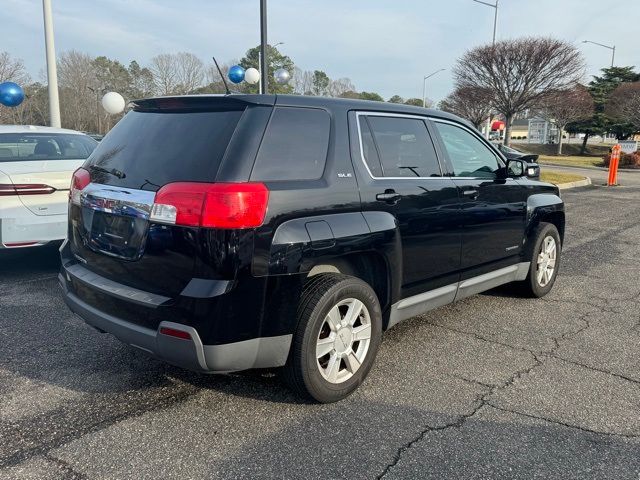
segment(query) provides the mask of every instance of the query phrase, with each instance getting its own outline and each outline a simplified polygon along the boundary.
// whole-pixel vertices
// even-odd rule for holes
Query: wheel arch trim
[[[316,265],[335,265],[342,260],[347,261],[358,255],[379,255],[385,263],[387,291],[386,295],[388,304],[399,300],[402,278],[402,245],[397,220],[391,213],[383,211],[365,211],[303,217],[285,221],[278,226],[262,261],[252,263],[252,275],[272,277],[287,275],[308,275]]]
[[[531,237],[537,226],[541,221],[548,221],[555,224],[559,231],[561,242],[564,242],[565,218],[564,203],[558,195],[552,194],[536,194],[530,196],[527,200],[527,211],[526,222],[525,241],[531,241]]]

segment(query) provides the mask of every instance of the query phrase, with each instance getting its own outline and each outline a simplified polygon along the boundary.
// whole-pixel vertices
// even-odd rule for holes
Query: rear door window
[[[330,130],[330,118],[327,112],[320,109],[285,107],[276,107],[269,122],[264,138],[258,152],[251,176],[251,180],[262,181],[293,180],[315,180],[321,178],[324,171],[328,149]]]
[[[244,110],[210,111],[173,111],[166,112],[129,112],[109,133],[100,143],[90,158],[87,167],[91,172],[94,182],[130,188],[155,191],[167,183],[182,181],[196,181],[205,182],[213,180],[232,136]]]
[[[382,177],[384,176],[380,159],[367,118],[367,117],[362,116],[359,121],[362,145],[362,153],[367,166],[370,172],[373,177]]]
[[[88,136],[79,134],[55,134],[33,133],[9,133],[0,135],[0,162],[24,161],[80,160],[86,159],[96,147],[97,142]]]
[[[376,176],[377,165],[375,155],[379,155],[383,177],[399,177],[403,178],[428,177],[441,177],[441,171],[434,146],[424,121],[418,118],[367,115],[367,120],[377,148],[376,154],[369,146],[370,157],[364,156],[373,176]],[[363,148],[367,147],[367,136],[366,129],[363,133]]]

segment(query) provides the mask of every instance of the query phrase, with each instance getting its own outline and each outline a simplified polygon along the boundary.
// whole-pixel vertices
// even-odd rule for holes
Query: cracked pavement
[[[636,479],[640,477],[640,215],[640,172],[620,172],[621,187],[608,189],[601,186],[607,172],[591,171],[595,186],[562,192],[567,205],[568,223],[560,275],[552,293],[541,300],[518,298],[507,288],[498,289],[406,321],[386,333],[375,365],[367,381],[348,400],[332,405],[305,404],[289,393],[273,373],[255,372],[224,376],[202,376],[167,366],[90,329],[64,307],[57,282],[57,254],[52,248],[0,256],[0,479],[243,478],[386,478],[586,478]]]

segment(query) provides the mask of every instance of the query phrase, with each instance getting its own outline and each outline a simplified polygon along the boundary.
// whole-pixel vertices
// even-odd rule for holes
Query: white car
[[[0,248],[18,248],[43,245],[49,242],[62,240],[66,237],[68,198],[71,178],[74,171],[81,166],[97,145],[96,141],[87,135],[71,130],[36,126],[0,125]]]

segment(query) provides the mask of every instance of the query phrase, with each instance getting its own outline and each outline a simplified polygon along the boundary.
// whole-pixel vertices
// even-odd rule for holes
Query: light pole
[[[493,3],[486,2],[481,0],[473,0],[474,2],[482,4],[490,7],[494,9],[494,17],[493,38],[493,44],[495,44],[496,38],[497,26],[498,10],[499,4],[499,0],[495,0],[495,4]]]
[[[57,74],[54,40],[52,15],[51,0],[43,0],[43,11],[45,38],[48,87],[49,106],[50,116],[50,126],[60,128],[61,126]]]
[[[262,56],[261,49],[258,53],[259,57],[259,61],[258,66],[260,70],[261,68],[261,60]],[[262,88],[262,83],[260,80],[259,87],[259,94],[261,94],[263,93]],[[285,43],[283,42],[279,42],[272,46],[272,48],[278,47],[276,46],[282,45]],[[268,72],[265,74],[268,75]],[[262,74],[261,72],[261,76],[262,78]]]
[[[101,133],[100,102],[100,89],[91,87],[92,86],[87,86],[87,89],[96,94],[96,101],[97,129],[98,129],[97,133],[99,134]]]
[[[436,71],[428,75],[423,77],[423,93],[422,97],[423,101],[423,108],[426,108],[426,80],[431,77],[440,72],[445,71],[445,69],[444,68]]]
[[[614,67],[615,53],[616,48],[615,45],[611,46],[605,45],[597,42],[586,40],[585,40],[581,43],[589,43],[606,48],[612,50],[611,67]]]
[[[495,4],[487,2],[480,0],[473,0],[474,2],[482,4],[490,7],[494,9],[494,23],[493,30],[492,45],[496,46],[495,45],[496,40],[497,24],[499,0],[495,0]],[[491,113],[487,119],[485,136],[488,140],[490,136],[491,125]]]

